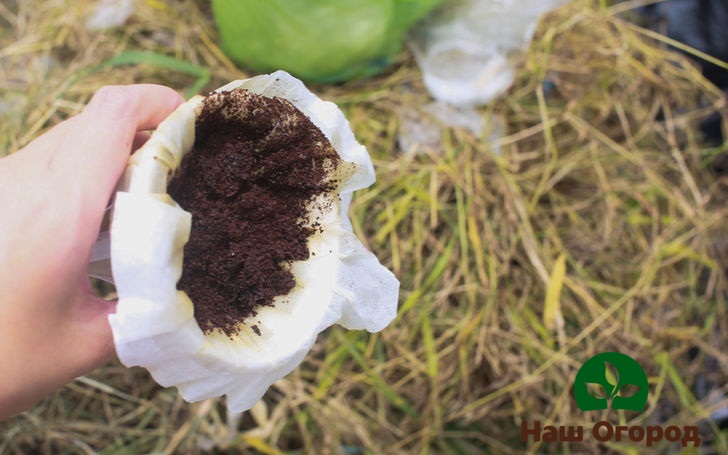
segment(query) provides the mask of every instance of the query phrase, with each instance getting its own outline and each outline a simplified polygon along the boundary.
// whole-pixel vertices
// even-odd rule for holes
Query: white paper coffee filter
[[[393,274],[381,265],[353,234],[347,214],[352,191],[371,185],[375,178],[372,163],[365,148],[357,142],[343,113],[332,103],[322,101],[306,89],[302,83],[285,72],[280,72],[232,82],[217,90],[224,91],[242,88],[264,96],[285,98],[312,120],[326,136],[344,161],[349,163],[341,184],[338,204],[310,204],[323,230],[309,238],[310,259],[293,263],[292,270],[297,284],[288,295],[276,298],[273,306],[260,307],[236,336],[229,337],[221,333],[204,334],[195,321],[193,303],[185,293],[175,288],[182,269],[184,246],[190,236],[191,216],[166,194],[167,178],[194,144],[195,120],[205,99],[195,96],[162,122],[146,144],[132,155],[118,188],[110,226],[112,271],[119,299],[116,314],[109,316],[119,359],[127,366],[145,366],[160,385],[177,387],[188,402],[227,394],[229,408],[234,411],[247,410],[262,396],[270,385],[293,370],[310,350],[319,332],[335,323],[354,329],[381,330],[395,318],[399,284]],[[252,324],[258,327],[260,336],[251,329]]]

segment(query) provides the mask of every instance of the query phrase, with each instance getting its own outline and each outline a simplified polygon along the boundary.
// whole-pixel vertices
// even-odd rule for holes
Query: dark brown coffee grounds
[[[219,329],[229,336],[238,332],[244,319],[255,314],[258,306],[272,305],[274,297],[288,294],[296,283],[289,266],[294,262],[309,258],[307,240],[316,230],[315,223],[306,220],[307,208],[313,198],[323,193],[335,199],[336,176],[340,158],[323,133],[297,108],[284,99],[263,97],[244,90],[210,94],[196,123],[196,137],[193,150],[185,156],[178,171],[169,184],[168,193],[186,210],[192,214],[192,227],[189,241],[184,249],[183,272],[177,287],[189,295],[194,303],[196,321],[206,333]],[[251,330],[260,334],[255,324]]]

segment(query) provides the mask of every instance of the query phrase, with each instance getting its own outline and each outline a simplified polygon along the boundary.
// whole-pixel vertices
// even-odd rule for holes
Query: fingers
[[[171,88],[157,85],[143,85],[107,86],[98,90],[81,113],[67,120],[41,137],[33,147],[40,153],[46,153],[56,180],[63,181],[65,189],[73,184],[83,196],[84,204],[90,213],[102,213],[124,168],[132,150],[144,141],[144,134],[138,133],[156,128],[159,123],[170,114],[185,100]]]
[[[179,94],[166,86],[148,85],[106,86],[97,91],[81,114],[76,119],[79,127],[84,128],[81,145],[74,152],[80,154],[87,166],[100,181],[104,179],[110,190],[115,184],[134,145],[137,132],[153,129],[177,107],[184,101]]]
[[[117,301],[107,301],[95,296],[90,292],[88,292],[78,300],[79,305],[76,309],[75,324],[73,328],[73,333],[69,335],[74,338],[71,345],[84,348],[74,350],[71,363],[77,369],[74,374],[85,374],[115,357],[115,350],[112,332],[108,320],[108,315],[116,311]]]
[[[125,86],[105,86],[97,91],[83,111],[84,114],[89,116],[100,125],[105,122],[108,127],[125,126],[126,130],[120,129],[120,133],[126,134],[154,128],[180,104],[184,101],[179,94],[170,88],[164,86],[148,84]]]

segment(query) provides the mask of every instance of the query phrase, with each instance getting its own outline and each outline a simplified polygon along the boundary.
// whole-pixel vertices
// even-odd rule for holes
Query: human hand
[[[95,296],[87,276],[88,260],[110,198],[131,151],[145,139],[145,131],[153,129],[184,100],[172,89],[153,85],[105,86],[97,92],[82,112],[58,125],[18,152],[0,160],[0,419],[24,410],[60,386],[88,372],[114,356],[114,346],[107,316],[116,306]]]

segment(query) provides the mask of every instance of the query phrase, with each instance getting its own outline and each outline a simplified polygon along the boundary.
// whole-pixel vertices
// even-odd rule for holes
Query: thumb
[[[159,123],[170,114],[185,100],[171,88],[157,85],[142,84],[125,86],[105,86],[97,91],[81,114],[69,120],[70,125],[66,125],[66,137],[70,142],[64,151],[64,160],[68,166],[72,166],[73,173],[88,186],[88,191],[99,195],[99,205],[105,205],[118,179],[123,171],[133,146],[137,132],[156,128]]]

